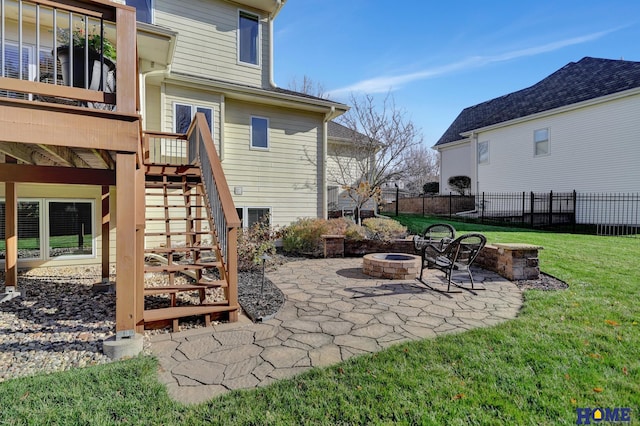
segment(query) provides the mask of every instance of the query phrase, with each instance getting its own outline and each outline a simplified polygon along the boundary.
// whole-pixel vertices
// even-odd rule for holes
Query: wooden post
[[[14,291],[17,287],[17,263],[18,253],[17,210],[17,194],[15,182],[5,182],[5,245],[6,249],[5,260],[5,287],[13,287]]]
[[[234,227],[227,230],[228,236],[227,242],[228,246],[227,251],[227,264],[228,286],[228,302],[230,306],[238,307],[238,295],[237,254],[237,239],[238,237],[237,228]],[[236,322],[238,319],[238,309],[229,312],[229,322]]]
[[[109,282],[110,276],[110,187],[105,184],[102,188],[102,208],[101,206],[102,222],[101,234],[102,240],[102,283],[105,284]]]
[[[136,217],[136,250],[135,267],[136,271],[135,276],[135,319],[136,329],[139,333],[144,331],[144,260],[145,238],[145,208],[146,204],[145,193],[145,173],[143,167],[139,167],[135,172],[136,181],[135,179]]]
[[[116,72],[116,79],[118,86],[116,94],[116,99],[117,111],[123,113],[136,113],[137,74],[136,70],[137,64],[136,35],[136,16],[135,12],[121,8],[116,8],[116,23],[117,27],[116,46],[125,46],[125,48],[118,50],[118,58]]]
[[[136,256],[137,252],[136,247],[137,243],[136,232],[136,191],[135,178],[136,162],[134,153],[118,153],[116,159],[116,221],[117,225],[116,238],[116,263],[117,267],[116,276],[116,340],[125,337],[131,337],[135,334],[136,320]]]

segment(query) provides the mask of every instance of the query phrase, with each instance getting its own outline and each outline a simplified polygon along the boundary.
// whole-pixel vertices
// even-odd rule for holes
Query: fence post
[[[399,188],[397,184],[396,185],[396,199],[395,212],[395,216],[398,217],[399,207]]]
[[[524,220],[525,218],[524,214],[525,210],[525,200],[526,194],[523,190],[522,195],[522,200],[521,219],[521,223],[524,224]]]
[[[573,233],[575,233],[577,229],[576,208],[577,210],[577,193],[575,189],[573,191],[573,204],[572,219],[572,227]]]
[[[535,200],[535,196],[533,192],[534,191],[531,191],[530,196],[530,226],[533,227],[534,227],[534,215],[535,207],[534,209]]]
[[[553,225],[553,191],[550,191],[549,198],[549,204],[548,217],[548,221],[550,226]]]
[[[484,215],[485,197],[485,193],[484,190],[482,194],[481,209],[481,222],[485,223],[484,222]]]

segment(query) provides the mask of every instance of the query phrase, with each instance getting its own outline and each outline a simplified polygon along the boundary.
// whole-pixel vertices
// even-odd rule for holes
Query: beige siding
[[[322,144],[322,115],[307,114],[291,110],[274,108],[247,103],[227,100],[223,168],[233,195],[235,187],[242,188],[242,195],[234,195],[234,201],[237,207],[268,207],[272,209],[272,222],[277,225],[284,225],[301,217],[318,217],[322,215],[321,196],[318,186],[321,177],[318,170],[317,162]],[[269,141],[270,147],[268,151],[250,149],[250,116],[261,116],[269,119]]]
[[[453,146],[440,149],[440,159],[441,163],[440,172],[440,192],[444,194],[455,191],[447,185],[450,177],[455,176],[462,175],[470,177],[472,181],[472,189],[475,193],[475,173],[473,165],[474,158],[472,146],[470,142],[466,142]]]
[[[260,24],[262,45],[260,63],[259,67],[238,63],[237,46],[238,6],[230,2],[207,0],[191,0],[186,2],[171,0],[155,0],[155,24],[171,28],[179,33],[177,40],[172,71],[232,82],[262,87],[268,83],[269,57],[269,26],[266,17],[257,11],[245,8],[241,9],[261,16]]]
[[[640,170],[637,163],[640,156],[640,95],[630,97],[530,121],[480,134],[479,141],[490,140],[490,164],[479,166],[480,190],[493,192],[508,191],[570,191],[575,189],[580,192],[637,192],[639,188]],[[550,155],[534,157],[533,131],[542,128],[549,128]]]
[[[145,113],[144,122],[145,130],[162,131],[161,109],[162,105],[161,96],[161,86],[146,85],[146,96],[144,108],[145,108]]]

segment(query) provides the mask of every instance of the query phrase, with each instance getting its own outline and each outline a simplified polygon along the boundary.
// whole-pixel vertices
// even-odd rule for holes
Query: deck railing
[[[135,112],[135,101],[128,100],[126,108],[119,108],[125,96],[135,98],[135,45],[135,12],[132,8],[104,0],[0,0],[0,96],[10,98],[107,109],[125,112]],[[116,92],[116,83],[127,92],[119,101]],[[118,67],[114,56],[117,49]],[[128,91],[130,85],[134,90]]]

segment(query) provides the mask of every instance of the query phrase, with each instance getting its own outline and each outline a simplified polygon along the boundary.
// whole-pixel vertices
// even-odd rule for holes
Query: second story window
[[[131,6],[136,8],[136,19],[138,22],[149,23],[153,23],[152,14],[153,7],[152,0],[126,0],[126,5]]]
[[[269,140],[268,135],[269,121],[267,118],[259,117],[251,117],[251,148],[254,149],[269,150]]]
[[[542,129],[536,130],[534,132],[534,156],[541,156],[548,155],[550,151],[549,150],[549,130],[546,128]]]
[[[489,143],[488,141],[478,142],[478,164],[488,164],[489,162]]]
[[[259,17],[244,11],[239,11],[238,36],[238,58],[240,62],[258,66],[259,64]]]

